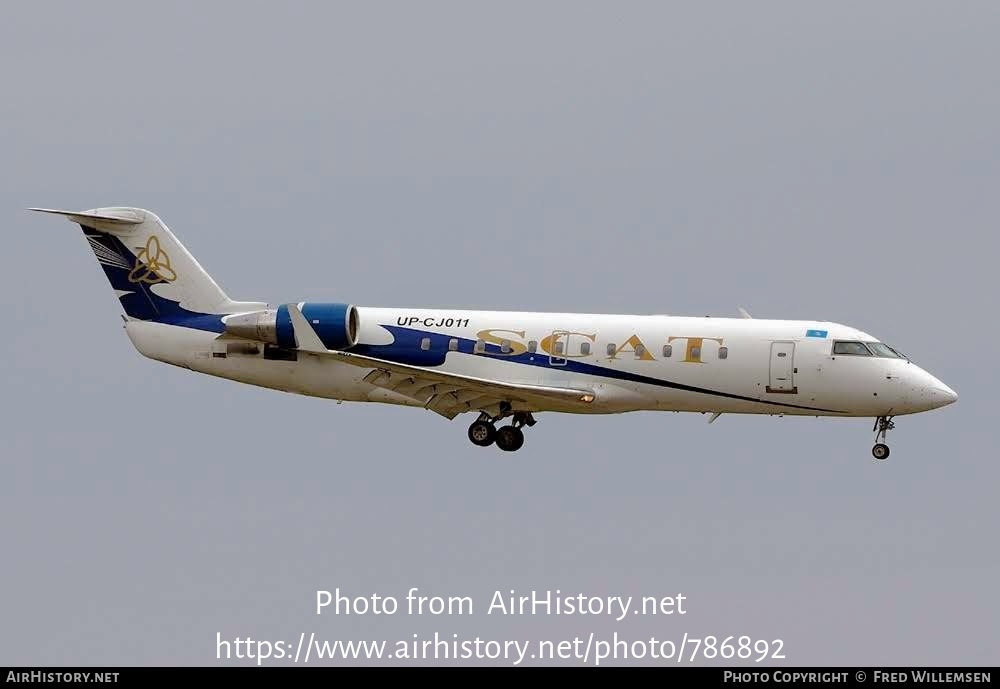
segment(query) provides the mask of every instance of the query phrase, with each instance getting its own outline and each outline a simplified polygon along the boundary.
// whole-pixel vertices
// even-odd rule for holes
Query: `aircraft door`
[[[550,366],[564,366],[567,361],[566,355],[569,342],[570,332],[563,330],[554,330],[548,339],[550,356],[549,361]]]
[[[776,393],[797,394],[797,388],[794,383],[794,342],[776,342],[771,342],[769,373],[769,383],[766,389],[768,393]]]

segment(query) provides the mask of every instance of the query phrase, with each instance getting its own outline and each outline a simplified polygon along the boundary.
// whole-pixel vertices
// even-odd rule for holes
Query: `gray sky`
[[[0,21],[0,213],[8,242],[0,257],[0,305],[7,317],[0,371],[5,452],[0,467],[0,664],[215,664],[215,637],[397,639],[457,633],[461,639],[662,638],[707,635],[784,639],[786,664],[995,664],[998,600],[996,419],[996,236],[1000,211],[1000,6],[984,2],[907,2],[747,3],[17,3]],[[65,221],[22,212],[35,205],[74,208],[132,204],[156,211],[233,298],[348,301],[359,305],[722,315],[837,320],[866,330],[897,347],[960,393],[956,406],[898,420],[888,463],[871,460],[871,420],[777,418],[643,413],[606,417],[542,416],[516,456],[473,447],[465,437],[470,416],[448,421],[426,411],[302,398],[205,377],[141,358],[121,330],[120,308],[78,230]],[[513,588],[607,595],[686,595],[685,617],[486,617],[491,592]],[[477,614],[468,618],[314,616],[317,588],[403,597],[411,585],[427,594],[473,596]]]

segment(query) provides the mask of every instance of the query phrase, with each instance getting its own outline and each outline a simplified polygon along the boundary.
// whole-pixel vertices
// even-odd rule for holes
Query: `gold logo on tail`
[[[127,279],[133,283],[157,284],[164,282],[173,282],[178,277],[170,265],[170,259],[166,252],[161,249],[158,238],[154,235],[149,237],[145,247],[140,250],[136,257],[136,262]]]

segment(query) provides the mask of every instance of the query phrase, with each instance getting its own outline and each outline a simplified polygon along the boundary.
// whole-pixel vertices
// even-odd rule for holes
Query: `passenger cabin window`
[[[718,351],[718,359],[728,359],[728,347],[724,346],[721,346]]]
[[[580,351],[581,355],[586,356],[590,354],[591,350],[591,346],[589,342],[583,342],[580,347]]]
[[[564,348],[564,343],[561,341],[556,341],[554,344],[554,353],[557,355],[562,355]]]
[[[691,357],[696,360],[700,359],[701,354],[700,350],[701,348],[697,346],[693,346],[690,350]]]
[[[838,355],[846,355],[871,356],[871,352],[867,348],[864,343],[860,342],[844,341],[834,342],[833,350],[833,354]]]
[[[421,341],[420,346],[421,350],[425,351],[429,350],[431,345],[431,341],[429,337],[424,337]]]
[[[635,347],[635,358],[642,358],[645,353],[645,347],[640,344]]]
[[[475,344],[475,353],[484,353],[486,350],[486,344],[485,340],[478,339]]]
[[[512,349],[510,341],[505,339],[501,341],[501,352],[505,354],[509,354]]]
[[[606,348],[607,355],[613,357],[615,354],[617,349],[615,343],[609,343]]]
[[[449,340],[448,347],[449,351],[458,351],[458,341],[455,337]]]
[[[664,358],[670,358],[672,355],[672,345],[668,344],[663,346],[662,353]]]
[[[532,340],[528,342],[528,352],[534,354],[537,350],[537,341]]]

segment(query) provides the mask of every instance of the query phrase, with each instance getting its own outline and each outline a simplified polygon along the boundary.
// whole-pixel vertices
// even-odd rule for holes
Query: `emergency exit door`
[[[778,393],[797,394],[797,389],[794,383],[794,342],[772,342],[770,352],[769,383],[766,389],[768,393]]]

